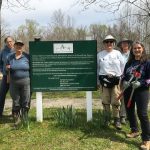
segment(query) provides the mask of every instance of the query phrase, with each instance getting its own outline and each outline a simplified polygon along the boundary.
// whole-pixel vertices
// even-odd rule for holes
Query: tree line
[[[111,25],[101,24],[92,24],[88,26],[83,26],[83,25],[76,27],[74,25],[74,21],[72,17],[63,13],[61,9],[54,11],[51,17],[50,18],[51,22],[46,25],[48,26],[42,26],[35,20],[31,19],[27,19],[25,20],[25,24],[20,25],[18,28],[13,31],[10,31],[6,25],[4,25],[4,21],[3,20],[2,29],[2,34],[3,36],[1,38],[3,42],[4,36],[10,34],[16,39],[20,39],[23,40],[26,44],[25,43],[27,51],[29,46],[29,44],[28,46],[29,41],[33,41],[35,36],[40,36],[41,40],[52,41],[73,40],[85,40],[87,36],[91,36],[93,40],[94,39],[97,40],[97,47],[98,51],[102,49],[103,48],[103,44],[102,42],[105,36],[109,34],[112,34],[117,40],[118,41],[123,38],[125,37],[134,41],[136,40],[141,41],[145,44],[148,54],[150,54],[150,39],[148,35],[148,31],[146,32],[144,26],[140,26],[138,23],[139,19],[132,19],[120,17],[111,27]],[[150,30],[150,28],[147,27],[147,30]],[[120,15],[121,17],[121,12]]]

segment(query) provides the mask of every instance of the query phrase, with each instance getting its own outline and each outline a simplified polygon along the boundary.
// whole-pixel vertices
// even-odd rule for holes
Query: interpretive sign
[[[96,90],[97,86],[97,51],[97,44],[95,40],[91,40],[87,41],[33,41],[29,42],[30,57],[31,65],[31,90],[36,92],[49,91],[92,91]]]

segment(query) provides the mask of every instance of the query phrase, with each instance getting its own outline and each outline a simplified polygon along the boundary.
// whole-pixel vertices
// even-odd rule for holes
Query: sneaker
[[[150,150],[150,141],[143,141],[143,142],[140,147],[141,149],[142,150]]]
[[[126,125],[126,121],[125,117],[121,117],[120,120],[121,124]]]
[[[141,134],[138,132],[131,132],[125,135],[127,136],[125,137],[130,138],[134,138],[139,136]]]
[[[115,118],[114,121],[114,125],[116,129],[121,130],[122,128],[120,121],[120,119],[119,118]]]

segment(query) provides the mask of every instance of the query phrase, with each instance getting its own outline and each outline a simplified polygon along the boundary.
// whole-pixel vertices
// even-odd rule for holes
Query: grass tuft
[[[56,120],[58,125],[60,126],[72,128],[76,126],[77,120],[76,110],[74,109],[72,105],[70,107],[69,104],[66,108],[64,107],[56,109],[58,110],[54,113],[54,117]]]

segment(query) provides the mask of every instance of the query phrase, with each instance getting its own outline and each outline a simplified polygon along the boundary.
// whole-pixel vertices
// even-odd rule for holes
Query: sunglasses
[[[105,41],[105,43],[114,43],[114,41]]]

